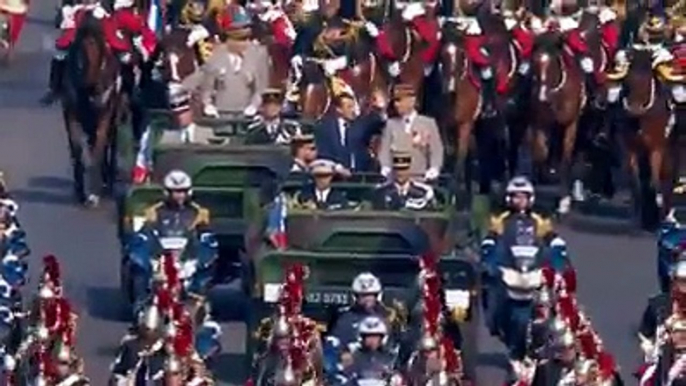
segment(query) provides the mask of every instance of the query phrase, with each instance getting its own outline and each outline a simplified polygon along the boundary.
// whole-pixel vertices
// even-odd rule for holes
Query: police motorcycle
[[[156,226],[144,226],[138,231],[132,234],[125,246],[125,260],[122,272],[122,284],[130,304],[134,305],[134,310],[149,297],[156,274],[160,272],[160,256],[171,255],[179,268],[179,277],[182,281],[184,290],[188,293],[203,294],[209,287],[214,276],[214,270],[217,258],[217,241],[212,233],[189,230],[179,219]]]

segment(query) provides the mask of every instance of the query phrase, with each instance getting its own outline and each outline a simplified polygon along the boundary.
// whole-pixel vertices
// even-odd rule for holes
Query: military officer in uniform
[[[383,319],[387,325],[393,326],[397,321],[397,314],[395,310],[388,308],[381,302],[382,290],[382,285],[380,281],[376,276],[369,272],[364,272],[356,276],[352,284],[352,291],[354,299],[354,304],[339,310],[332,321],[330,321],[328,330],[335,346],[346,347],[350,344],[355,342],[357,338],[357,331],[361,321],[369,316],[377,316]]]
[[[265,90],[262,94],[262,102],[258,114],[253,117],[253,121],[248,126],[248,136],[246,140],[246,144],[273,144],[284,145],[290,143],[292,138],[301,131],[300,124],[296,121],[281,118],[281,107],[283,99],[283,92],[279,89],[270,89]]]
[[[180,170],[172,170],[165,177],[163,182],[166,198],[162,201],[153,205],[146,210],[146,226],[155,229],[161,225],[166,220],[181,221],[190,230],[203,230],[209,227],[209,211],[192,201],[192,180],[188,174]]]
[[[374,191],[372,205],[375,210],[399,210],[403,209],[418,210],[423,210],[429,208],[434,202],[435,193],[432,187],[426,184],[411,180],[410,170],[412,159],[410,155],[406,153],[396,153],[393,157],[393,180],[381,186]]]
[[[224,25],[222,36],[222,43],[215,47],[210,57],[202,69],[202,78],[200,89],[204,115],[212,117],[218,117],[220,112],[235,114],[255,115],[261,103],[261,94],[267,88],[269,71],[268,66],[268,55],[265,48],[251,40],[252,30],[250,18],[244,9],[235,7],[238,11],[231,15],[224,15],[221,19],[220,25]]]
[[[119,347],[117,356],[112,366],[111,384],[118,386],[133,384],[135,380],[142,378],[144,383],[153,382],[153,377],[164,371],[166,355],[165,344],[161,332],[162,320],[163,316],[157,306],[151,305],[142,311],[139,316],[136,330],[124,337]],[[137,374],[142,370],[146,374]]]
[[[315,160],[311,166],[311,172],[313,179],[313,183],[304,187],[300,192],[296,193],[296,200],[301,207],[312,209],[329,210],[339,210],[348,208],[349,203],[344,193],[331,186],[334,175],[341,172],[340,166],[330,160]]]
[[[438,177],[443,166],[444,158],[444,148],[437,124],[433,118],[419,114],[416,109],[416,92],[411,85],[402,84],[395,87],[393,95],[394,99],[394,106],[398,116],[387,120],[383,133],[379,153],[379,161],[382,167],[381,173],[388,176],[392,169],[392,155],[393,151],[409,153],[411,163],[410,167],[412,175],[423,176],[427,180],[434,180]]]
[[[291,138],[291,151],[293,162],[290,171],[291,174],[299,174],[305,177],[310,177],[310,166],[317,158],[317,151],[314,139],[314,135],[310,134],[301,133]]]

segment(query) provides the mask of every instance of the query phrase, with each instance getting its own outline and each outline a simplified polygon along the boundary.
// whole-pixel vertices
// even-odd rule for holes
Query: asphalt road
[[[127,327],[121,316],[121,297],[118,290],[118,271],[119,255],[112,203],[106,203],[99,210],[87,211],[74,204],[71,194],[70,167],[65,133],[58,107],[43,109],[36,103],[45,88],[54,33],[50,22],[54,14],[53,3],[45,1],[32,1],[31,17],[24,30],[15,62],[8,68],[0,68],[0,169],[5,172],[14,195],[20,203],[20,217],[28,233],[30,245],[33,251],[32,268],[35,278],[42,254],[53,253],[62,259],[66,291],[80,313],[77,348],[86,361],[86,370],[95,385],[104,385],[117,346]],[[654,239],[649,236],[636,238],[603,236],[563,230],[579,273],[580,298],[605,343],[618,360],[626,382],[639,362],[640,356],[634,336],[639,318],[648,296],[656,291]],[[222,384],[240,384],[243,370],[239,358],[244,346],[245,329],[240,323],[223,320],[225,353],[214,372]],[[506,362],[501,345],[481,333],[480,384],[488,386],[502,384]],[[215,294],[214,298],[223,298],[214,308],[223,315],[234,314],[235,305],[225,296]]]

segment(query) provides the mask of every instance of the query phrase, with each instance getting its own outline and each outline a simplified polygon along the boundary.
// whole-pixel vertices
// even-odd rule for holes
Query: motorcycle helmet
[[[382,291],[382,286],[380,280],[376,276],[369,272],[365,272],[356,276],[353,281],[352,286],[352,290],[355,295],[359,295],[380,294]]]
[[[171,170],[165,177],[163,183],[165,190],[167,194],[171,191],[181,191],[186,190],[190,196],[192,193],[192,180],[190,176],[185,172],[181,170]]]
[[[376,316],[369,316],[364,319],[360,322],[358,329],[358,333],[361,338],[368,335],[376,335],[387,336],[388,330],[386,324],[380,317]]]
[[[530,199],[530,205],[533,205],[535,201],[535,190],[533,185],[530,180],[526,177],[522,176],[517,176],[510,180],[506,188],[506,202],[509,206],[511,202],[511,197],[515,194],[523,193],[528,195]]]

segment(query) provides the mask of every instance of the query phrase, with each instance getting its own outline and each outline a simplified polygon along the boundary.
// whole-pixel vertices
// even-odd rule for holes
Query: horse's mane
[[[629,72],[650,73],[652,72],[652,53],[648,50],[638,49],[634,49],[631,54],[632,58],[630,62]]]
[[[95,18],[91,12],[87,12],[83,20],[76,31],[73,47],[79,47],[85,39],[90,38],[94,39],[100,49],[104,51],[106,44],[104,32],[99,19]]]
[[[442,28],[441,35],[443,43],[448,43],[459,44],[461,40],[462,35],[460,31],[456,22],[452,21],[447,21]]]

